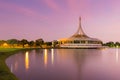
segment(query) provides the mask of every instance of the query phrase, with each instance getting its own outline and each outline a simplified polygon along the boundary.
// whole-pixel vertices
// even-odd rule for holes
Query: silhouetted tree
[[[14,48],[14,44],[18,44],[19,40],[15,39],[9,39],[8,41],[7,39],[7,43],[13,46]]]
[[[28,44],[28,41],[25,39],[23,39],[20,41],[24,49],[25,44]]]
[[[42,46],[44,42],[44,41],[41,37],[39,40],[38,38],[35,42],[35,44],[38,48],[38,46],[42,48]]]
[[[58,43],[57,39],[56,41],[55,39],[52,43],[52,47],[56,47]]]
[[[116,42],[115,44],[116,48],[118,46],[120,46],[120,43],[118,42]]]
[[[5,43],[6,43],[8,42],[4,40],[0,40],[0,46],[1,46]]]
[[[48,46],[52,46],[52,42],[45,42],[44,44]]]
[[[114,42],[110,41],[110,42],[105,43],[105,46],[114,47],[115,47],[115,46]]]
[[[33,47],[35,42],[33,41],[31,41],[27,43],[30,45],[28,46]]]

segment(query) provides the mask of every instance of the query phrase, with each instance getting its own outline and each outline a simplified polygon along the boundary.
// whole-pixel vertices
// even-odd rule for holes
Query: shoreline
[[[73,49],[73,48],[0,48],[0,80],[20,80],[12,73],[11,72],[5,61],[6,61],[6,59],[10,56],[15,54],[19,51],[26,50],[41,49]],[[74,50],[75,49],[76,49],[75,47]],[[79,48],[77,48],[77,49],[78,49]]]
[[[20,80],[12,73],[11,72],[5,61],[6,61],[6,59],[10,56],[15,54],[19,51],[24,50],[31,50],[36,48],[0,48],[0,80]]]

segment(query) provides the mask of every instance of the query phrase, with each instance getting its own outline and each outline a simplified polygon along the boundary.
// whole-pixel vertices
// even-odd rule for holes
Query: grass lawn
[[[10,56],[11,55],[15,54],[15,52],[21,50],[26,50],[22,48],[0,48],[0,80],[18,80],[18,78],[12,73],[10,71],[5,62],[6,58]]]
[[[9,52],[19,50],[16,48],[0,48],[0,52]]]

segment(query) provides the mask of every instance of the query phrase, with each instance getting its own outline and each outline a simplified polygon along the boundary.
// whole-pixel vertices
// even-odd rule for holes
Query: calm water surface
[[[6,61],[6,62],[10,69],[12,73],[13,73],[21,80],[120,80],[120,53],[120,49],[106,49],[102,50],[98,49],[37,49],[39,50],[26,51],[22,51],[17,54],[10,56]]]

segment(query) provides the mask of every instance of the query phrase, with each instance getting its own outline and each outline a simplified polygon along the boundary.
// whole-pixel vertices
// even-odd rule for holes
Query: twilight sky
[[[78,20],[80,15],[82,19],[82,27],[84,31],[88,36],[102,40],[103,42],[112,41],[120,41],[120,0],[0,0],[0,40],[3,39],[5,40],[15,38],[20,40],[24,38],[30,40],[35,40],[41,38],[42,38],[46,41],[50,41],[55,40],[62,38],[69,37],[75,33],[78,27]]]

